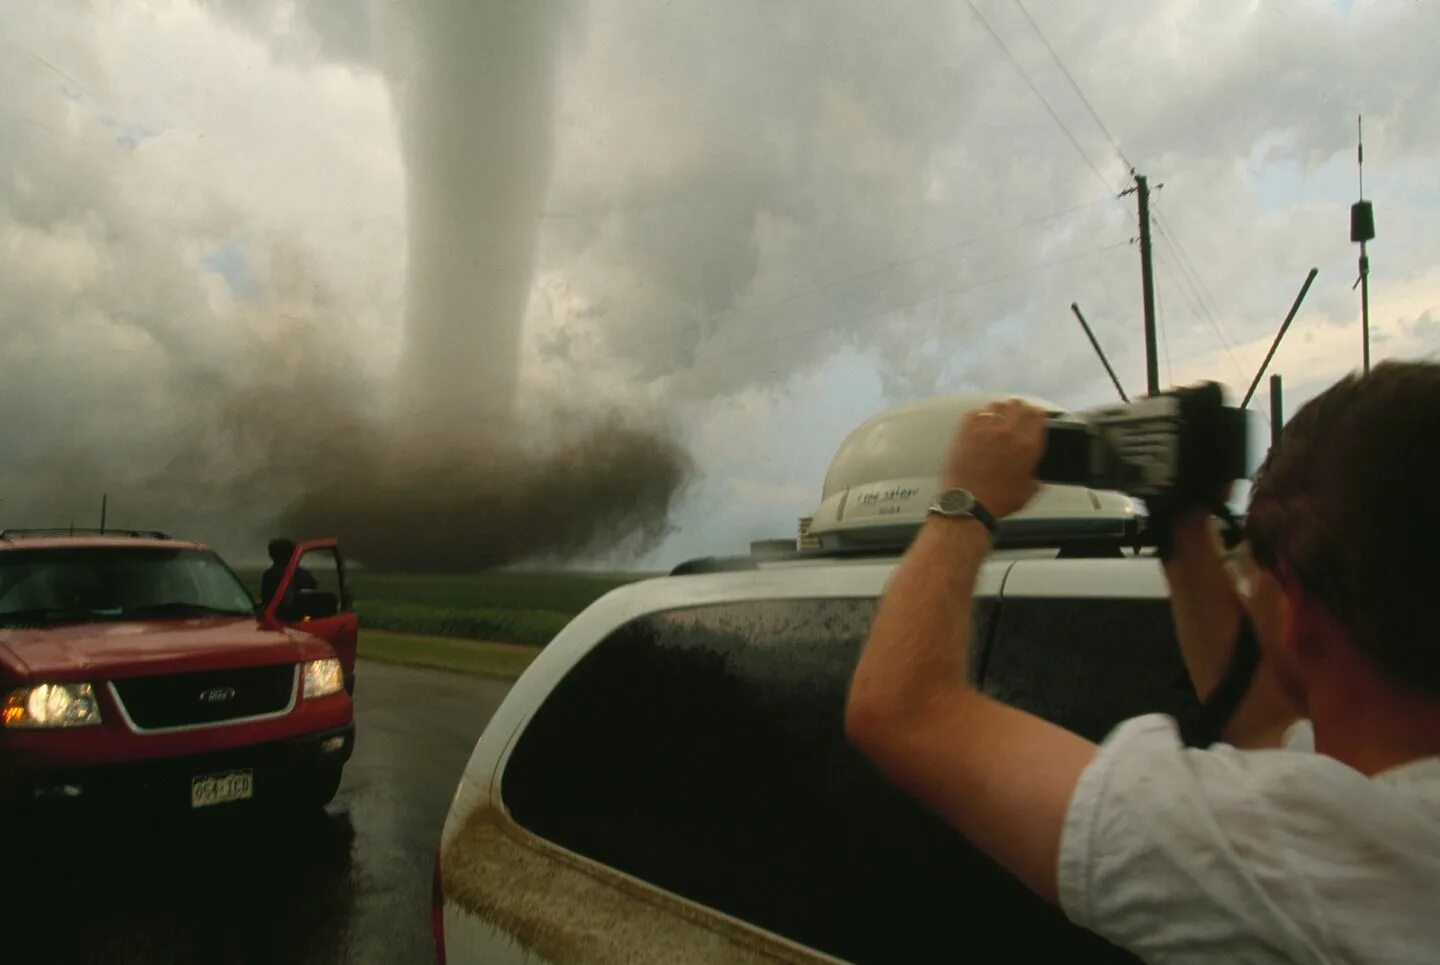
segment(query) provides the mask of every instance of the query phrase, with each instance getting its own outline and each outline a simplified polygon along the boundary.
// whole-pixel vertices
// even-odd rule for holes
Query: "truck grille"
[[[116,696],[135,727],[142,730],[213,724],[281,712],[291,704],[296,686],[296,664],[277,665],[115,680],[111,683]]]

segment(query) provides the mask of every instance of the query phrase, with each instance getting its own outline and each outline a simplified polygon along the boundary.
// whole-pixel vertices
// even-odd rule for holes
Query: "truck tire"
[[[341,782],[343,766],[338,764],[325,764],[319,766],[311,773],[299,779],[289,795],[290,803],[298,810],[321,810],[333,800]]]

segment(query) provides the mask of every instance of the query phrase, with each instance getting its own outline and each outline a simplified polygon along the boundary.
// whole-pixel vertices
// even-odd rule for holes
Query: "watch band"
[[[980,522],[992,535],[996,529],[997,521],[993,514],[966,489],[950,489],[939,493],[928,509],[928,514],[949,518],[973,518]]]
[[[997,521],[993,514],[979,501],[975,501],[971,510],[971,515],[985,526],[988,531],[993,534],[997,525]]]

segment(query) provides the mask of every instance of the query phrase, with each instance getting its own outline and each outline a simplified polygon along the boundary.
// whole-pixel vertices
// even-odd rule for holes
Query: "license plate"
[[[191,788],[191,808],[198,808],[253,798],[253,772],[247,769],[227,773],[197,776],[192,779]]]

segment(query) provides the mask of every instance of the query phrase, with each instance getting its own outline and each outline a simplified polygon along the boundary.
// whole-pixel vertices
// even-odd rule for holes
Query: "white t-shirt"
[[[1059,901],[1068,918],[1153,962],[1440,962],[1440,757],[1416,761],[1370,778],[1327,756],[1290,750],[1240,751],[1223,744],[1204,750],[1183,748],[1171,718],[1152,714],[1120,724],[1078,781],[1064,824],[1058,870]]]

